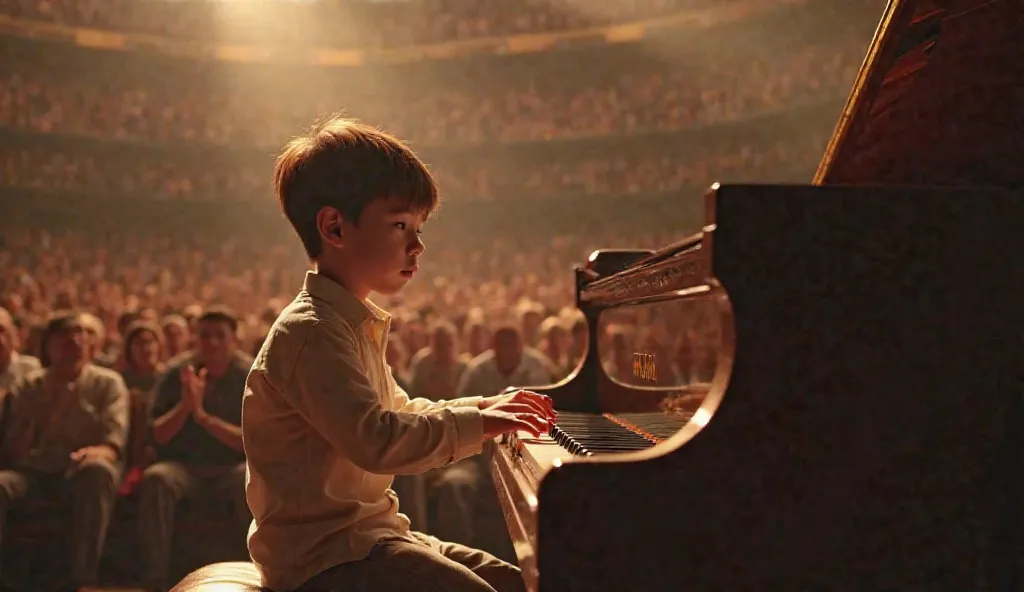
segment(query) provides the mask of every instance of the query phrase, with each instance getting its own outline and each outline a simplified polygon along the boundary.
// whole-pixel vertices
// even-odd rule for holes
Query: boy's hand
[[[482,410],[486,410],[500,404],[519,404],[528,406],[535,413],[550,423],[555,423],[557,417],[557,413],[553,407],[553,403],[550,397],[541,394],[526,390],[520,390],[513,393],[484,398],[477,406]]]
[[[525,431],[537,436],[547,433],[550,425],[549,420],[532,406],[527,404],[515,402],[510,400],[495,403],[480,411],[483,419],[483,430],[486,438],[492,438],[507,433],[519,431]]]

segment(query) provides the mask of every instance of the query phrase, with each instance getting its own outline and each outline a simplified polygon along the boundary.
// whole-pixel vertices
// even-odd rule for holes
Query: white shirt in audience
[[[502,374],[498,368],[493,351],[484,352],[472,360],[460,380],[456,395],[462,397],[471,392],[485,396],[497,395],[511,386],[524,387],[549,385],[552,381],[549,364],[542,354],[526,346],[523,350],[521,361],[517,368],[507,375]]]

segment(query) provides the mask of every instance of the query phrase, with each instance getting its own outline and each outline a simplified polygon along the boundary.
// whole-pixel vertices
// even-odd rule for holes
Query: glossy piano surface
[[[491,472],[529,589],[542,592],[710,589],[991,590],[1013,577],[1005,557],[1020,558],[1018,543],[1001,526],[1020,522],[1005,501],[1018,486],[991,476],[1017,461],[1024,448],[1004,427],[1020,420],[1021,356],[1019,324],[1006,323],[1019,312],[1024,266],[1006,264],[1005,253],[1024,252],[1024,197],[1002,191],[774,186],[720,186],[705,195],[706,224],[698,235],[601,273],[599,259],[578,270],[578,302],[590,328],[590,348],[578,372],[560,384],[538,388],[554,398],[561,420],[547,437],[507,436],[491,445]]]

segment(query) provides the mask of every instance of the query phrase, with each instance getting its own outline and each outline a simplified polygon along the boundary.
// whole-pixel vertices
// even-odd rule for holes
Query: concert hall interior
[[[307,470],[284,488],[350,506],[379,501],[408,518],[409,530],[479,551],[517,573],[514,589],[532,592],[675,592],[681,590],[1024,590],[1024,371],[1019,315],[1024,292],[1024,174],[1024,0],[0,0],[0,494],[0,590],[270,591],[256,532],[278,527],[257,498],[248,404],[293,300],[313,292],[310,251],[295,237],[280,189],[283,147],[324,117],[353,118],[401,139],[425,163],[441,203],[412,237],[418,261],[400,292],[372,291],[357,333],[377,346],[385,387],[359,367],[359,384],[388,391],[373,408],[411,430],[436,419],[463,449],[466,427],[524,389],[549,397],[558,418],[532,434],[524,424],[479,438],[478,455],[453,455],[422,470],[379,472],[339,456],[362,471],[345,492],[396,473],[370,500],[342,498],[329,477]],[[347,590],[448,589],[412,571],[403,582],[353,578]],[[387,408],[403,394],[465,407]],[[329,199],[343,199],[364,185],[338,173]],[[324,421],[283,406],[277,414],[313,427]],[[352,564],[366,565],[389,538],[381,535]],[[287,527],[342,518],[313,510]],[[463,563],[483,591],[505,589]],[[343,399],[358,390],[344,382],[328,394]],[[408,166],[389,186],[410,187]],[[364,162],[354,175],[380,173]]]

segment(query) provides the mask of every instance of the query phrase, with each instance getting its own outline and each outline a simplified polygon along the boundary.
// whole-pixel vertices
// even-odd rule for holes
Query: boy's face
[[[428,214],[408,211],[400,200],[388,199],[378,199],[365,206],[357,226],[343,220],[340,255],[346,268],[348,288],[358,297],[365,298],[370,291],[387,296],[398,292],[414,275],[418,269],[418,259],[425,249],[419,236]]]

